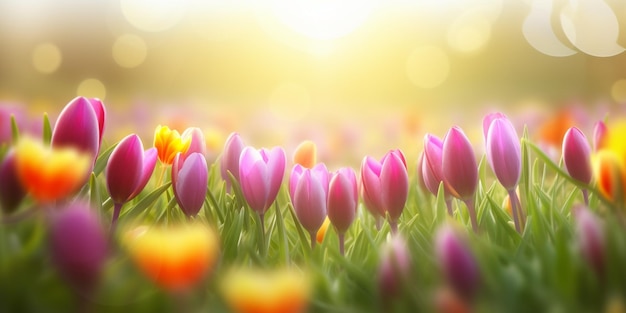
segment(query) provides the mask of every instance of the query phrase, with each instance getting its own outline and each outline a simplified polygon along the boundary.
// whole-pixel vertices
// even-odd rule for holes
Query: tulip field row
[[[308,140],[289,153],[280,147],[256,149],[237,133],[230,134],[217,161],[207,161],[206,141],[201,129],[191,127],[181,133],[159,124],[152,139],[130,134],[115,144],[107,145],[106,108],[100,100],[79,97],[70,101],[53,124],[44,114],[42,134],[32,135],[13,118],[0,126],[13,135],[0,143],[0,312],[500,312],[626,312],[626,219],[624,214],[626,182],[626,144],[621,143],[626,126],[610,119],[598,122],[589,137],[573,126],[563,136],[561,154],[555,157],[530,140],[527,129],[517,129],[503,113],[490,113],[482,120],[483,142],[471,142],[460,127],[452,126],[442,138],[429,134],[415,141],[423,150],[417,159],[406,158],[401,146],[382,155],[364,156],[361,164],[330,168],[317,160],[316,144]]]

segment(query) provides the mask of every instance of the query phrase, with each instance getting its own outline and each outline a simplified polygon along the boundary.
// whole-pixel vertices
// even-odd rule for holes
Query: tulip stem
[[[339,247],[340,253],[343,257],[345,254],[345,235],[344,233],[340,233],[338,234],[339,242]]]
[[[397,234],[398,230],[398,225],[397,221],[393,221],[389,220],[389,224],[391,229],[391,233],[393,234]]]
[[[445,202],[449,216],[453,216],[452,200],[451,198],[447,198],[446,197]]]
[[[112,237],[115,232],[116,228],[119,217],[123,204],[124,203],[115,203],[114,206],[113,214],[112,219],[110,230],[110,233]]]
[[[508,192],[512,210],[513,219],[516,231],[521,234],[521,230],[519,218],[518,214],[520,209],[519,202],[516,191],[512,189],[508,191]]]
[[[473,231],[478,234],[478,230],[477,215],[475,210],[475,206],[473,198],[464,201],[468,209]]]
[[[586,206],[589,206],[589,194],[587,189],[583,188],[582,190],[581,188],[582,195],[583,193],[584,202]]]
[[[315,248],[316,242],[316,231],[312,231],[310,232],[311,244],[311,249],[313,250]]]

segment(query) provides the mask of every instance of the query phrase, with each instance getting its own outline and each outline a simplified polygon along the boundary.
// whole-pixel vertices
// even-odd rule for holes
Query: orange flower
[[[277,312],[286,313],[294,313],[305,312],[307,307],[310,295],[310,285],[308,277],[304,274],[295,270],[286,269],[271,271],[264,271],[247,269],[232,270],[227,274],[222,283],[222,291],[227,302],[233,311],[239,313],[273,313]]]
[[[195,223],[191,225],[184,225],[167,228],[141,226],[129,231],[123,240],[134,262],[144,274],[159,286],[171,292],[183,292],[200,282],[212,269],[218,257],[219,252],[218,239],[214,232],[206,226],[200,223]]]
[[[306,168],[313,168],[317,162],[317,148],[314,142],[310,141],[311,140],[306,140],[299,144],[295,151],[293,156],[293,160],[294,164],[299,164]]]
[[[560,147],[562,143],[562,140],[565,134],[570,127],[574,126],[575,122],[571,112],[567,109],[563,109],[546,121],[541,126],[538,133],[539,139],[542,142],[550,145],[556,147]]]
[[[327,217],[326,217],[322,225],[317,232],[316,239],[319,244],[321,244],[322,243],[324,239],[328,228],[330,224],[330,219]]]
[[[609,127],[603,142],[602,147],[592,158],[593,171],[597,181],[600,190],[606,198],[620,205],[624,205],[624,192],[626,192],[626,143],[623,139],[626,134],[626,122],[622,121],[613,127]]]
[[[15,148],[16,168],[17,176],[24,189],[34,198],[41,203],[49,203],[67,197],[79,189],[86,179],[91,166],[92,156],[88,154],[84,154],[73,148],[55,148],[45,147],[42,143],[27,137],[22,137]]]
[[[177,130],[172,130],[168,127],[159,125],[155,130],[154,145],[157,148],[159,160],[164,164],[171,165],[175,156],[179,152],[184,153],[188,150],[191,143],[191,137],[183,138]]]

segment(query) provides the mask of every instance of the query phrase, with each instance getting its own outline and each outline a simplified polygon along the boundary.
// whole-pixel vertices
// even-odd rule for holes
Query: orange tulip
[[[42,143],[27,137],[22,137],[15,148],[15,160],[17,176],[24,189],[34,198],[41,203],[48,203],[65,198],[75,192],[80,188],[88,174],[92,160],[91,154],[82,153],[72,147],[56,148],[45,147]]]
[[[330,219],[327,217],[326,217],[322,225],[318,230],[316,236],[316,241],[320,244],[322,243],[324,239],[328,228],[330,224]]]
[[[592,158],[593,171],[597,181],[599,189],[606,198],[619,205],[624,205],[625,198],[624,193],[626,190],[626,143],[623,139],[626,134],[626,122],[623,121],[611,127],[609,126],[603,141],[602,147]]]
[[[176,154],[179,153],[184,153],[188,150],[191,143],[191,137],[181,137],[178,131],[172,130],[168,127],[159,125],[155,130],[154,145],[157,148],[159,160],[164,164],[171,165]]]
[[[314,142],[310,141],[311,140],[306,140],[301,143],[295,150],[293,157],[294,164],[299,164],[306,168],[313,168],[317,162],[317,148]]]
[[[227,274],[222,283],[222,291],[228,304],[234,312],[241,313],[273,313],[277,312],[286,313],[294,313],[305,312],[307,307],[310,295],[310,284],[307,276],[302,273],[295,270],[286,269],[271,271],[266,271],[247,269],[236,269]]]
[[[212,269],[218,257],[219,251],[219,245],[217,236],[211,229],[200,223],[189,225],[184,225],[167,228],[142,226],[129,231],[126,235],[124,242],[134,262],[142,272],[159,286],[170,292],[184,292],[200,282]]]

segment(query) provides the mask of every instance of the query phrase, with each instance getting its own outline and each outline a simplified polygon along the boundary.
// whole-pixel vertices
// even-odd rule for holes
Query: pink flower
[[[309,231],[311,238],[311,246],[314,247],[316,240],[316,233],[323,223],[327,214],[328,176],[328,172],[324,164],[318,163],[313,169],[303,168],[300,164],[296,164],[293,168],[289,186],[293,186],[293,190],[292,201],[297,218],[304,228]]]
[[[593,150],[596,152],[600,150],[603,146],[603,142],[605,137],[606,137],[607,129],[606,125],[603,121],[599,121],[594,125],[593,136]]]
[[[378,282],[380,293],[385,303],[390,303],[393,299],[401,294],[402,287],[406,282],[411,270],[411,261],[406,242],[402,236],[396,233],[383,247],[381,253],[381,259],[378,268]]]
[[[203,154],[195,152],[183,157],[179,152],[174,159],[172,166],[171,177],[172,185],[175,197],[181,209],[187,216],[192,217],[196,216],[204,203],[208,189],[208,169],[206,160]]]
[[[488,114],[484,119],[483,126],[487,121],[491,121],[486,131],[485,135],[486,153],[488,162],[499,181],[508,191],[515,189],[519,181],[521,174],[521,151],[520,140],[512,123],[501,113]]]
[[[445,225],[436,233],[435,243],[436,257],[447,281],[455,291],[459,295],[467,299],[471,299],[475,293],[480,284],[480,276],[479,269],[474,256],[465,243],[450,225]]]
[[[241,153],[244,148],[243,141],[238,133],[232,133],[226,141],[223,153],[220,160],[220,172],[223,180],[226,182],[227,190],[230,191],[231,185],[231,179],[228,173],[229,171],[239,182],[239,165],[240,157]]]
[[[443,178],[450,185],[452,194],[456,197],[463,200],[473,198],[476,189],[478,184],[478,171],[473,149],[468,139],[460,128],[455,126],[449,130],[444,139],[442,149],[442,164]]]
[[[358,204],[358,193],[356,175],[352,168],[345,167],[340,169],[332,175],[329,186],[327,206],[329,219],[335,228],[339,237],[340,253],[344,255],[344,235],[354,220],[357,212]]]
[[[591,148],[584,134],[577,127],[571,127],[566,133],[563,139],[563,145],[562,147],[564,164],[571,177],[585,184],[590,184],[592,177],[591,156]]]
[[[97,99],[89,99],[82,97],[77,97],[68,103],[61,112],[52,131],[51,145],[54,147],[63,147],[70,146],[76,148],[80,151],[89,153],[93,156],[94,162],[99,152],[105,120],[105,110],[101,101]]]
[[[575,218],[577,234],[578,244],[581,254],[595,272],[600,276],[604,275],[605,261],[605,245],[603,229],[602,225],[598,218],[585,206],[580,205],[574,208],[573,212]]]
[[[191,138],[190,146],[184,154],[184,158],[186,158],[193,153],[199,153],[206,157],[207,150],[206,145],[206,141],[203,133],[201,129],[196,127],[190,127],[183,132],[181,136],[183,138]]]

